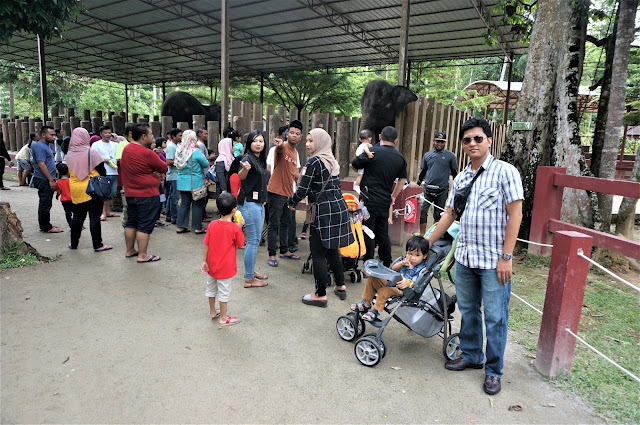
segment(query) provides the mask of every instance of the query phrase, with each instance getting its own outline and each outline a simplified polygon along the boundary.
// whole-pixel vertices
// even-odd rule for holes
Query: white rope
[[[518,238],[517,239],[518,241],[523,242],[529,244],[546,247],[553,247],[553,245],[540,243],[534,242],[531,241]]]
[[[543,313],[543,312],[532,305],[519,296],[513,292],[510,293],[526,305],[537,312],[542,315]]]
[[[566,331],[587,347],[600,356],[619,369],[623,372],[637,381],[640,382],[640,378],[636,376],[609,358],[605,355],[589,344],[584,340],[571,331],[569,328],[565,328]]]
[[[599,264],[588,257],[584,255],[584,251],[582,249],[578,249],[578,255],[589,262],[594,265],[601,270],[605,272],[611,276],[619,280],[625,284],[639,292],[640,292],[640,288],[637,287],[620,277],[615,274]]]

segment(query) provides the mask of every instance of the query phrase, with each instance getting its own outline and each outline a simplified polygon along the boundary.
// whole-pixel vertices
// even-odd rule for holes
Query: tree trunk
[[[616,222],[616,228],[615,233],[629,239],[633,239],[633,231],[634,227],[636,206],[638,199],[634,198],[624,197],[618,211]],[[636,154],[634,166],[631,175],[630,181],[636,182],[640,182],[640,146],[639,144]]]
[[[620,137],[622,130],[623,115],[625,111],[626,93],[630,44],[633,40],[635,19],[638,0],[620,0],[616,19],[617,23],[613,61],[611,65],[611,81],[606,126],[600,164],[599,178],[615,179],[616,162],[620,143]],[[613,196],[609,194],[599,194],[598,198],[600,212],[602,219],[601,231],[610,232]]]
[[[589,0],[540,0],[532,32],[525,77],[513,120],[533,122],[532,131],[511,131],[500,158],[516,166],[522,176],[525,196],[523,207],[523,221],[519,236],[528,238],[530,226],[537,167],[544,165],[566,167],[569,174],[578,175],[588,173],[580,145],[577,106],[577,99],[583,63]],[[565,205],[572,205],[563,212],[563,219],[574,223],[591,225],[593,220],[592,211],[594,205],[584,191],[565,189]]]
[[[10,204],[6,202],[0,202],[0,249],[4,250],[5,247],[9,247],[13,244],[19,244],[19,251],[23,254],[30,253],[35,255],[40,260],[48,260],[48,258],[43,256],[34,248],[29,244],[23,241],[22,233],[23,229],[20,221],[15,214],[11,210]]]

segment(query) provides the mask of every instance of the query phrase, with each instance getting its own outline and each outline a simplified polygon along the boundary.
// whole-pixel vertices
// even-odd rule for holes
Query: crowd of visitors
[[[148,252],[150,235],[156,226],[176,225],[176,233],[205,234],[201,271],[207,274],[206,292],[210,316],[224,326],[240,323],[240,319],[227,313],[232,279],[237,273],[236,248],[244,248],[244,288],[266,287],[268,277],[255,270],[264,227],[268,228],[266,265],[278,268],[278,260],[297,260],[295,206],[306,199],[308,210],[303,231],[309,239],[316,290],[302,297],[303,304],[326,308],[329,270],[334,274],[334,294],[343,301],[347,295],[339,249],[354,243],[348,209],[340,188],[340,167],[333,154],[331,136],[321,127],[302,134],[302,122],[295,120],[279,130],[270,147],[261,130],[243,135],[231,127],[225,129],[216,154],[206,148],[207,130],[171,130],[163,137],[155,138],[148,124],[128,124],[123,135],[115,135],[109,126],[100,127],[98,135],[91,136],[87,130],[78,127],[66,139],[59,130],[44,125],[16,155],[19,185],[30,185],[38,190],[38,225],[41,232],[58,233],[64,231],[50,222],[53,195],[60,199],[71,231],[69,249],[78,249],[87,214],[94,252],[105,252],[113,247],[102,242],[101,221],[120,216],[112,211],[111,200],[122,187],[122,220],[126,249],[124,255],[141,263],[157,262],[161,258]],[[446,368],[455,371],[485,367],[484,391],[491,395],[499,392],[506,341],[513,251],[522,215],[523,188],[517,169],[491,156],[492,133],[488,121],[473,117],[462,124],[459,137],[470,164],[458,173],[456,156],[444,148],[448,137],[442,132],[435,133],[433,148],[422,157],[418,186],[424,182],[425,211],[434,204],[435,229],[425,238],[416,235],[407,243],[407,258],[393,267],[405,276],[398,288],[387,288],[385,282],[368,279],[361,302],[352,303],[352,309],[362,312],[365,320],[375,320],[383,310],[382,300],[411,285],[431,246],[456,219],[461,225],[455,253],[455,277],[457,298],[462,318],[460,334],[461,359],[446,362]],[[382,264],[389,267],[392,259],[389,232],[392,206],[407,182],[407,161],[396,148],[399,133],[392,127],[384,127],[377,142],[369,130],[360,132],[360,146],[350,166],[359,171],[355,188],[369,216],[364,219],[366,253],[364,260],[374,257],[376,250]],[[216,205],[220,218],[204,226],[207,216],[208,185],[216,184]],[[5,161],[11,161],[0,132],[0,189],[5,189],[2,179]],[[302,167],[297,147],[304,136],[308,159]],[[425,235],[427,212],[421,216],[421,233]],[[449,178],[455,178],[449,192]],[[483,351],[483,334],[487,340]]]

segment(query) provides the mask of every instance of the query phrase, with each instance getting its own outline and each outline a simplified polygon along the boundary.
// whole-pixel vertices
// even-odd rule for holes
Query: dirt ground
[[[350,303],[360,299],[363,283],[349,284],[346,302],[330,294],[328,309],[308,307],[299,298],[313,289],[312,276],[300,273],[301,261],[281,260],[278,268],[266,267],[266,247],[259,248],[257,270],[268,275],[269,287],[243,289],[241,275],[234,278],[229,311],[243,319],[240,325],[221,328],[209,319],[204,275],[199,272],[203,236],[175,234],[175,225],[153,231],[149,252],[163,257],[159,263],[143,264],[124,258],[124,238],[119,218],[102,223],[104,242],[115,246],[111,252],[93,253],[88,230],[83,233],[78,251],[68,251],[69,231],[60,202],[54,202],[52,223],[66,229],[62,234],[42,234],[37,229],[37,192],[33,189],[14,187],[0,194],[22,221],[25,239],[46,256],[60,256],[56,261],[23,269],[11,269],[0,275],[1,363],[1,423],[476,423],[603,423],[586,403],[553,387],[534,370],[530,353],[513,342],[508,344],[501,393],[490,398],[482,391],[483,371],[446,372],[440,337],[423,338],[394,321],[383,333],[389,353],[375,368],[363,367],[354,356],[354,344],[342,341],[335,331],[336,318],[348,312]],[[308,242],[301,241],[299,255],[308,257]],[[521,405],[522,411],[508,411],[511,405]],[[238,264],[241,271],[243,251],[238,251]]]

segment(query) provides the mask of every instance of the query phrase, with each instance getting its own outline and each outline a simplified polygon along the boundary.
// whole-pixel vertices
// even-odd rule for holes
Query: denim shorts
[[[147,234],[151,234],[155,226],[157,213],[160,206],[159,196],[154,196],[150,197],[126,197],[127,209],[127,218],[124,228],[134,228],[138,231]]]
[[[110,189],[112,199],[114,197],[115,197],[117,190],[118,184],[117,179],[117,175],[108,175],[110,176],[106,176],[110,179]]]
[[[31,164],[28,160],[17,160],[17,167],[18,171],[33,171],[33,168]]]

